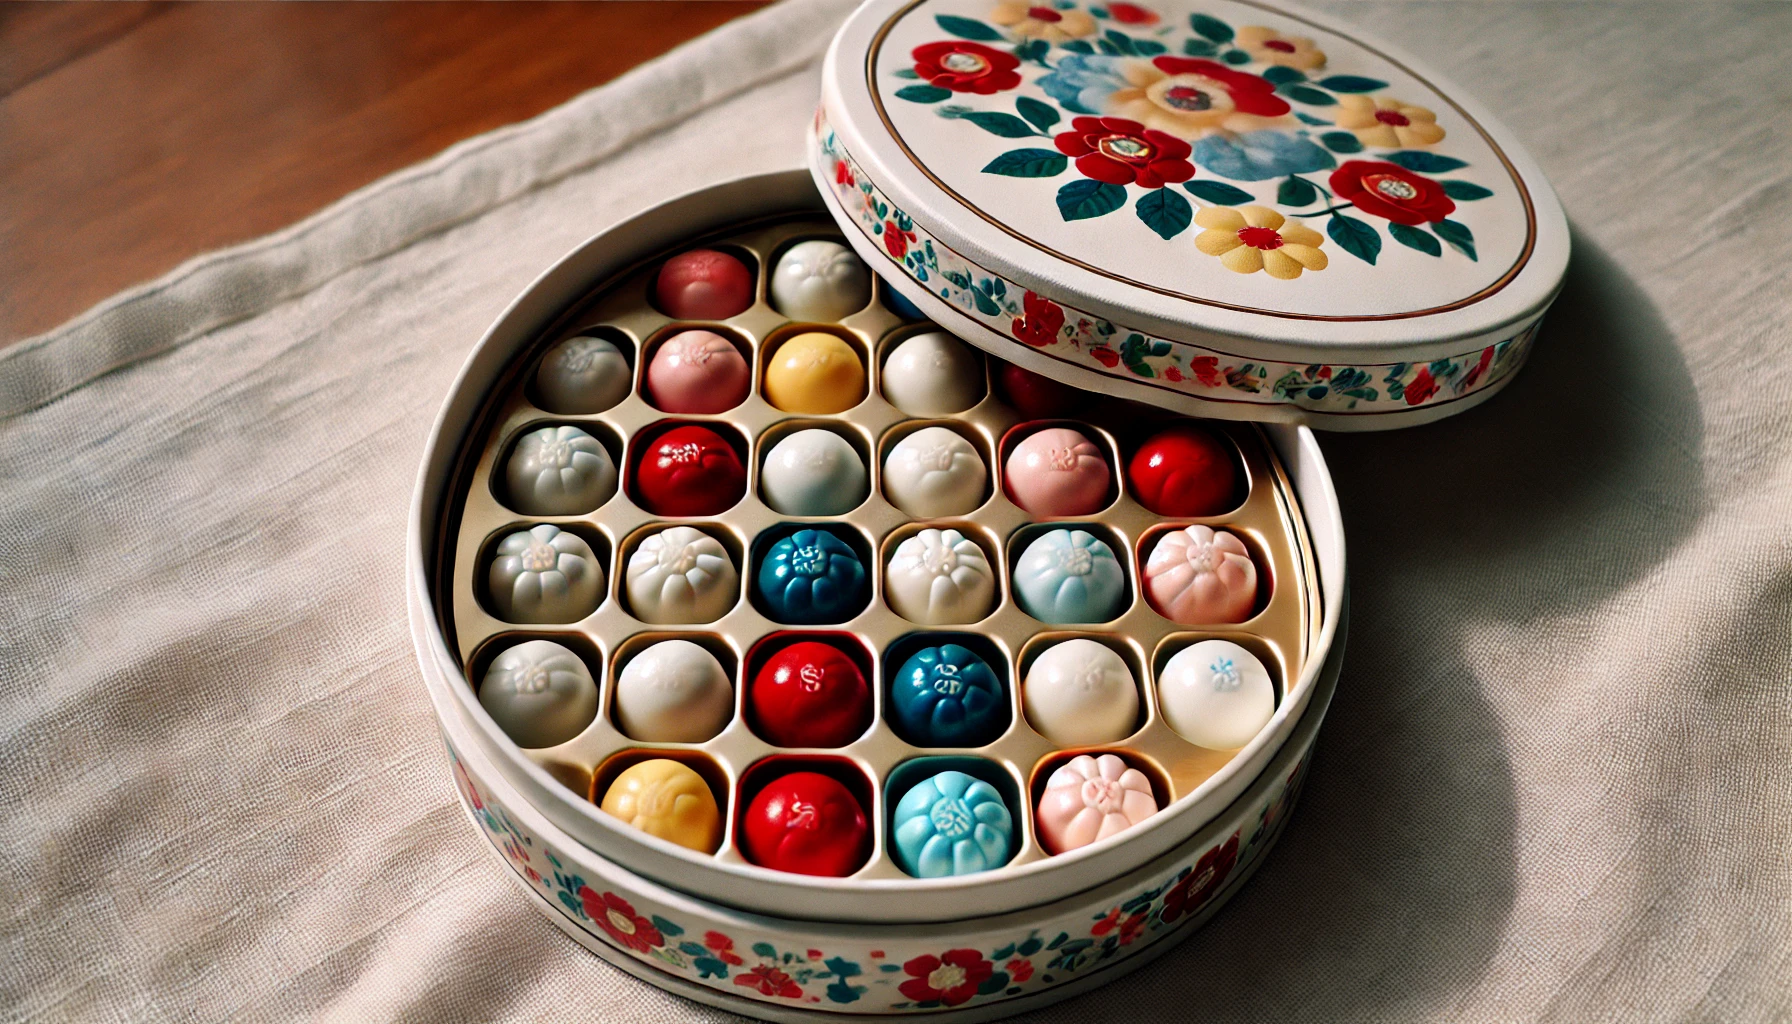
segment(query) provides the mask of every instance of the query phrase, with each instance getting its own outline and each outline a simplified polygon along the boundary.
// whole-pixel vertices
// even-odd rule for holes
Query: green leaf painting
[[[924,84],[916,84],[903,87],[895,92],[897,97],[908,101],[927,104],[935,103],[951,97],[951,92],[946,89]]]
[[[1016,105],[1020,115],[1042,132],[1048,132],[1060,119],[1060,113],[1051,105],[1030,97],[1023,96],[1016,99]]]
[[[1320,140],[1327,148],[1336,153],[1353,154],[1362,151],[1363,145],[1353,133],[1345,131],[1334,131],[1324,133],[1320,136]]]
[[[1445,219],[1431,223],[1431,228],[1440,238],[1472,261],[1478,261],[1473,233],[1467,226],[1455,221]]]
[[[983,172],[1023,178],[1051,177],[1061,173],[1068,167],[1068,157],[1054,150],[1038,148],[1026,148],[1003,153],[982,168]]]
[[[1276,201],[1282,206],[1299,207],[1310,205],[1318,199],[1318,188],[1306,179],[1291,176],[1282,182],[1278,188]]]
[[[1277,89],[1281,94],[1302,103],[1315,106],[1335,105],[1337,101],[1333,96],[1323,90],[1300,84],[1291,84]]]
[[[1168,240],[1185,231],[1192,221],[1192,209],[1186,198],[1167,188],[1159,188],[1146,193],[1136,203],[1136,211],[1140,219],[1163,239]]]
[[[1334,214],[1328,224],[1327,232],[1337,245],[1346,251],[1372,265],[1375,263],[1382,246],[1380,234],[1370,225],[1360,220],[1341,214]]]
[[[1346,93],[1365,93],[1387,88],[1388,83],[1367,77],[1348,75],[1334,75],[1321,80],[1318,84],[1335,92]]]
[[[1441,245],[1436,237],[1418,228],[1398,223],[1389,223],[1389,233],[1395,240],[1408,247],[1435,257],[1441,256]]]
[[[1231,206],[1253,201],[1254,197],[1250,193],[1227,183],[1203,179],[1190,181],[1183,184],[1183,188],[1201,200],[1219,205]]]
[[[1198,34],[1216,43],[1228,43],[1234,38],[1234,31],[1228,24],[1216,18],[1204,14],[1196,13],[1190,16],[1190,27]]]
[[[1487,198],[1493,195],[1492,191],[1479,185],[1470,182],[1458,180],[1444,180],[1441,184],[1447,196],[1456,201],[1473,201]]]
[[[1409,170],[1422,173],[1443,173],[1467,166],[1466,161],[1422,151],[1400,151],[1386,155],[1387,160]]]
[[[997,112],[972,112],[961,115],[962,119],[969,121],[994,134],[1006,138],[1025,138],[1036,134],[1031,126],[1014,115]]]
[[[964,39],[985,42],[1001,40],[1003,35],[994,28],[977,20],[953,15],[939,14],[934,19],[946,32]]]
[[[1063,186],[1057,193],[1056,201],[1062,217],[1065,221],[1081,220],[1105,215],[1113,212],[1125,204],[1127,196],[1126,190],[1121,186],[1089,179],[1079,179]]]

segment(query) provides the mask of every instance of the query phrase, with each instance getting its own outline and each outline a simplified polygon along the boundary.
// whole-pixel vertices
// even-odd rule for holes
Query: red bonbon
[[[752,800],[742,820],[741,843],[743,853],[755,864],[776,870],[807,875],[842,877],[855,872],[866,860],[871,844],[865,809],[845,785],[830,776],[810,771],[796,771],[769,782]]]
[[[773,654],[755,674],[748,693],[748,715],[755,731],[768,741],[782,747],[840,747],[861,735],[871,722],[873,701],[862,670],[850,657],[832,645],[817,641],[799,641]]]
[[[1078,389],[1011,363],[999,363],[996,373],[998,387],[1006,402],[1029,419],[1045,419],[1065,416],[1077,410],[1084,402],[1086,394]]]
[[[653,286],[655,302],[663,312],[678,319],[719,320],[737,315],[751,306],[754,299],[754,281],[752,273],[740,260],[724,252],[697,248],[672,257],[661,268]]]
[[[718,433],[704,426],[683,425],[664,432],[647,445],[636,466],[634,486],[639,503],[652,514],[670,516],[698,516],[719,514],[737,503],[745,492],[746,471],[735,449]]]
[[[1222,514],[1238,504],[1239,477],[1229,446],[1209,430],[1192,424],[1180,424],[1151,435],[1134,454],[1128,465],[1128,477],[1137,500],[1155,514],[1171,517],[1198,517]]]

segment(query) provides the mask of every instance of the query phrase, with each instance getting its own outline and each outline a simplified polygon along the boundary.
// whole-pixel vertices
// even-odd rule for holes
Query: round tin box
[[[1305,423],[1330,429],[1369,430],[1423,423],[1475,405],[1500,389],[1523,363],[1541,318],[1560,287],[1569,251],[1567,222],[1547,181],[1513,136],[1477,103],[1398,49],[1299,8],[1242,0],[1085,4],[1067,0],[870,0],[851,16],[828,51],[810,165],[854,248],[932,320],[1000,357],[1076,385],[1203,417]]]
[[[529,414],[504,405],[535,348],[591,294],[643,262],[766,215],[775,234],[826,216],[805,172],[792,171],[729,182],[664,204],[588,242],[531,285],[476,346],[443,408],[428,447],[413,506],[408,554],[413,629],[431,696],[464,776],[463,795],[506,853],[560,923],[651,980],[714,1002],[717,988],[767,1014],[801,992],[846,1013],[929,1011],[974,1000],[991,1015],[1008,999],[1053,999],[1113,975],[1135,955],[1162,945],[1138,939],[1183,934],[1193,912],[1230,892],[1208,882],[1223,875],[1237,880],[1274,836],[1298,765],[1313,740],[1342,655],[1344,572],[1341,518],[1315,438],[1304,428],[1278,424],[1237,428],[1254,492],[1284,506],[1300,536],[1270,542],[1301,562],[1280,566],[1280,590],[1303,611],[1288,616],[1289,641],[1305,647],[1282,682],[1276,715],[1257,738],[1142,826],[1072,854],[1033,860],[969,878],[915,879],[877,872],[846,880],[783,875],[728,856],[706,857],[620,826],[591,805],[591,778],[570,779],[543,752],[521,750],[492,722],[468,681],[480,646],[456,629],[459,610],[477,608],[467,589],[469,553],[462,524],[488,493],[490,439],[509,435],[503,417]],[[702,952],[708,934],[755,933],[774,937],[741,945],[740,965]],[[860,960],[828,955],[801,965],[785,959],[838,948],[845,936],[867,936]],[[666,912],[644,916],[641,907],[683,907],[687,922],[711,915],[729,927],[694,930]],[[961,960],[930,968],[925,951],[891,961],[891,948],[917,950],[925,944]],[[943,985],[955,969],[980,977],[975,987],[922,988],[928,978]],[[621,642],[597,653],[607,694]],[[1012,968],[982,976],[981,963],[1002,950]],[[505,636],[555,635],[553,627],[500,627]],[[528,856],[535,844],[557,851],[545,867]],[[990,936],[1022,925],[1011,951]],[[1123,887],[1131,894],[1097,913],[1086,900],[1112,901]],[[1137,666],[1148,695],[1154,667]],[[1093,914],[1079,938],[1069,924]],[[969,943],[991,946],[970,961]],[[854,964],[878,976],[854,980]]]

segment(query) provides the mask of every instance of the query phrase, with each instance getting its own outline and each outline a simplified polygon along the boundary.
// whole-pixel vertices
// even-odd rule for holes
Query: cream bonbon
[[[1267,669],[1251,651],[1231,641],[1213,639],[1198,642],[1176,653],[1165,665],[1157,684],[1161,713],[1172,729],[1188,741],[1204,748],[1223,750],[1240,748],[1250,742],[1272,718],[1275,706],[1275,688]]]
[[[1117,742],[1133,732],[1139,718],[1138,686],[1126,661],[1104,644],[1085,638],[1074,638],[1057,643],[1040,653],[1028,669],[1022,688],[1022,704],[1027,720],[1037,732],[1061,747],[1085,746]]]
[[[701,743],[718,734],[732,717],[734,702],[732,684],[717,658],[699,645],[684,639],[658,641],[635,655],[619,672],[613,710],[617,727],[632,739],[648,742]]]
[[[478,691],[479,702],[511,739],[524,748],[553,747],[576,736],[596,717],[599,693],[588,668],[574,652],[557,642],[532,639],[505,649],[495,657],[483,676]]]
[[[968,514],[983,503],[988,475],[981,456],[973,445],[957,432],[942,426],[928,426],[904,436],[891,448],[883,463],[883,491],[891,504],[917,518],[935,518]]]

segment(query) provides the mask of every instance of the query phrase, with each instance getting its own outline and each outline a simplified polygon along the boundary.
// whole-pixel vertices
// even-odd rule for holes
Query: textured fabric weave
[[[1792,5],[1596,5],[1498,1],[1335,4],[1330,9],[1437,64],[1516,128],[1558,187],[1576,232],[1570,279],[1531,364],[1504,395],[1458,418],[1397,434],[1324,438],[1346,511],[1355,609],[1346,666],[1301,807],[1261,872],[1214,922],[1145,971],[1034,1020],[1785,1020],[1792,1000],[1792,297],[1792,78]],[[666,196],[744,172],[795,165],[817,92],[817,60],[846,5],[796,0],[734,24],[535,120],[467,142],[263,241],[205,257],[0,357],[0,1019],[727,1019],[632,980],[577,947],[528,907],[458,810],[408,640],[401,580],[404,516],[426,429],[469,345],[528,281],[583,238]]]

